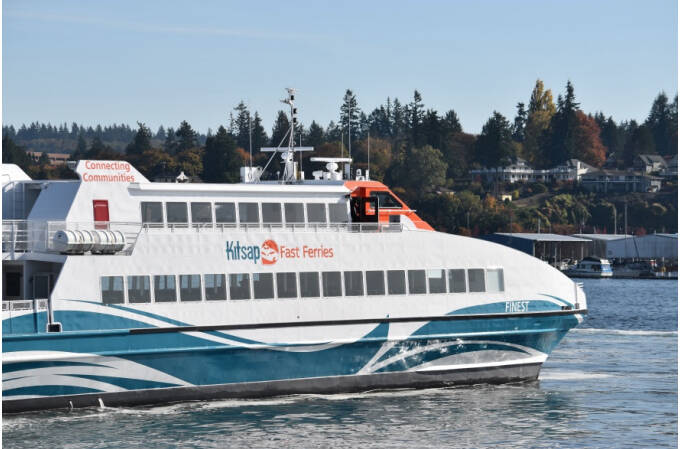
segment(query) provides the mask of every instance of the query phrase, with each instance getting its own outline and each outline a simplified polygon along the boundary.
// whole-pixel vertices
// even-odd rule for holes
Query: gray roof
[[[605,240],[609,241],[614,240],[619,240],[627,238],[632,238],[635,236],[623,234],[574,234],[574,236],[591,240]]]
[[[564,235],[549,233],[494,233],[497,235],[501,235],[509,237],[536,241],[557,242],[588,242],[591,240]]]

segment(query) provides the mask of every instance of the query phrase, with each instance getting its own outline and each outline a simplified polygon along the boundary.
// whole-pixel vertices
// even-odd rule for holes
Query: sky
[[[478,133],[495,109],[512,121],[518,101],[527,103],[536,79],[541,78],[557,99],[569,79],[574,84],[576,98],[585,112],[601,111],[617,120],[644,120],[656,95],[663,90],[672,98],[678,92],[677,2],[672,0],[524,1],[493,0],[365,1],[164,1],[6,0],[2,1],[2,123],[17,125],[34,121],[88,125],[144,122],[154,130],[160,125],[176,127],[184,119],[202,133],[227,123],[229,114],[240,100],[259,113],[269,133],[287,87],[296,87],[300,121],[307,126],[313,119],[324,126],[337,119],[345,89],[353,89],[360,107],[367,113],[390,97],[408,104],[417,88],[426,107],[441,111],[456,110],[465,132]]]

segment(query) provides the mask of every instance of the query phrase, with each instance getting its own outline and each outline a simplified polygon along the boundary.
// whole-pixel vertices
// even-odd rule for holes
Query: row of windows
[[[190,202],[141,202],[141,208],[142,222],[151,226],[165,223],[180,227],[187,226],[189,222],[193,224],[210,224],[214,223],[223,225],[248,224],[284,224],[293,224],[310,223],[314,224],[339,223],[345,223],[349,221],[346,203],[327,204],[323,203],[283,203],[267,202],[263,203],[249,202]]]
[[[193,274],[142,276],[127,276],[124,283],[124,276],[101,276],[102,302],[109,304],[124,303],[126,294],[128,303],[148,303],[152,301],[161,302],[216,300],[230,300],[305,298],[376,295],[390,295],[480,292],[504,292],[503,269],[468,269],[466,274],[466,269],[432,270],[399,270],[303,272],[255,273],[213,274]]]

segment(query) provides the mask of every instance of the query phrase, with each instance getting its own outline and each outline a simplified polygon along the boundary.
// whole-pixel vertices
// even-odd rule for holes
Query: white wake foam
[[[570,331],[576,333],[605,334],[621,335],[642,336],[665,336],[669,337],[678,335],[677,331],[644,330],[633,330],[611,329],[582,328],[577,328]]]
[[[614,376],[610,374],[600,373],[592,373],[580,371],[562,371],[542,370],[539,376],[539,381],[548,380],[557,380],[561,381],[572,380],[579,380],[594,379],[609,378]]]

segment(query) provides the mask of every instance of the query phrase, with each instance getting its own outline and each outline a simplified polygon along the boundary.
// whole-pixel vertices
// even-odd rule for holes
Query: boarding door
[[[95,225],[95,229],[108,229],[109,219],[109,213],[108,200],[93,200],[93,209]]]

